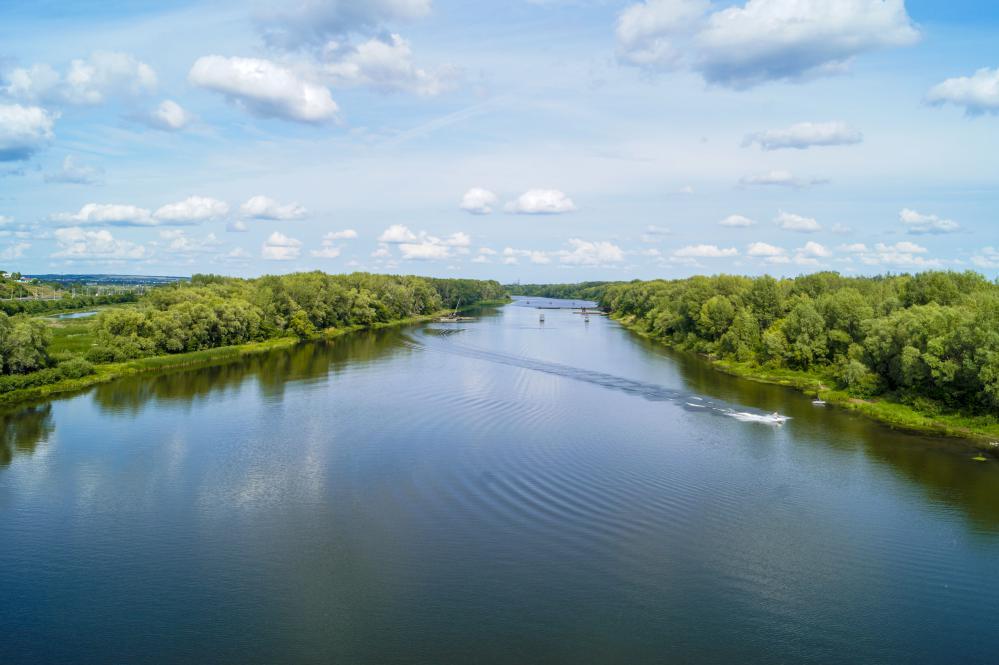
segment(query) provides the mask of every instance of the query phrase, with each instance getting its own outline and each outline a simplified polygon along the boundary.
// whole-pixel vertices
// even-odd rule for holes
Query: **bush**
[[[70,379],[76,379],[93,374],[95,371],[94,365],[83,358],[73,358],[62,362],[57,366],[63,377]]]

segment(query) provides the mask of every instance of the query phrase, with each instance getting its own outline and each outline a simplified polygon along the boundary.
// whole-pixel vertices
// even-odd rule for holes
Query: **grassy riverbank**
[[[94,373],[84,377],[60,380],[56,382],[29,388],[15,390],[0,394],[0,405],[5,405],[42,400],[56,395],[80,391],[92,386],[132,376],[223,364],[245,357],[294,346],[303,342],[298,337],[288,336],[261,341],[177,354],[168,354],[139,358],[123,362],[94,365]],[[348,334],[365,330],[375,330],[430,321],[451,311],[443,310],[434,314],[404,318],[388,322],[376,322],[369,326],[359,325],[328,329],[321,332],[317,339],[331,340]],[[88,327],[81,319],[74,319],[63,328],[77,331],[57,337],[59,350],[75,350],[89,346],[93,339]],[[502,304],[502,300],[490,304]],[[483,306],[491,303],[479,303]]]
[[[983,443],[999,440],[999,424],[992,416],[972,416],[955,413],[923,413],[911,406],[887,399],[862,399],[831,387],[836,385],[835,379],[830,373],[767,367],[756,364],[703,356],[716,370],[748,380],[793,388],[807,395],[825,400],[829,405],[854,411],[897,429],[913,432],[969,439]],[[633,332],[668,347],[672,346],[666,341],[652,336],[632,317],[611,317]]]

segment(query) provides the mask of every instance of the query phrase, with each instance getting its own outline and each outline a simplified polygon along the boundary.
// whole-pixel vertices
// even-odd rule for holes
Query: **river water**
[[[460,324],[433,324],[372,332],[270,353],[223,366],[115,382],[72,397],[8,411],[0,419],[0,663],[538,663],[996,663],[999,652],[999,461],[976,462],[963,444],[899,433],[786,390],[720,375],[695,358],[671,354],[600,317],[556,310],[510,305]],[[780,427],[763,417],[774,410],[792,418]]]

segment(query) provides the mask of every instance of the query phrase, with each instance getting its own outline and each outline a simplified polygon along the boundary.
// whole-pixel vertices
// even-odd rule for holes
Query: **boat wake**
[[[456,343],[453,334],[445,334],[441,331],[429,328],[425,343],[406,336],[403,342],[411,348],[452,354],[493,363],[523,368],[571,379],[638,396],[651,401],[669,401],[678,403],[685,410],[733,418],[742,422],[779,426],[788,421],[790,417],[775,413],[756,412],[743,407],[655,384],[621,377],[601,372],[520,356],[490,351]]]

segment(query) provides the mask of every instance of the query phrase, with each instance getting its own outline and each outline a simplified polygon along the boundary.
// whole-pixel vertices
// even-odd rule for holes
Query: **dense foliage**
[[[319,272],[311,272],[246,280],[209,275],[195,275],[191,281],[153,289],[142,299],[138,308],[111,309],[98,316],[94,324],[98,344],[88,352],[88,359],[97,362],[119,361],[148,355],[196,351],[292,334],[303,339],[315,337],[321,330],[384,323],[433,313],[445,308],[503,298],[505,292],[497,282],[367,274],[329,275]]]
[[[942,407],[953,410],[994,413],[999,407],[999,286],[974,273],[930,272],[913,275],[850,278],[826,271],[793,279],[753,278],[723,275],[666,281],[639,281],[606,285],[599,299],[604,307],[672,346],[748,363],[825,373],[856,396],[888,395],[931,412]]]
[[[9,314],[44,314],[50,312],[84,309],[105,305],[134,302],[138,301],[138,295],[132,291],[112,294],[96,295],[79,295],[73,296],[67,293],[57,298],[46,299],[0,300],[0,311]]]
[[[592,281],[573,284],[511,284],[504,287],[510,295],[565,299],[592,300],[597,300],[610,282]]]

